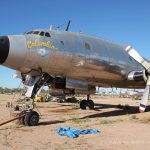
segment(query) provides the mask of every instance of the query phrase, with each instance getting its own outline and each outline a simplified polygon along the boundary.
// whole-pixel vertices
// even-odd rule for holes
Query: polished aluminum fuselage
[[[33,69],[36,70],[40,70],[49,74],[54,77],[58,76],[87,82],[88,85],[95,86],[101,86],[118,87],[141,88],[144,86],[145,82],[138,82],[126,80],[128,75],[131,71],[139,71],[143,70],[142,66],[133,59],[127,53],[124,49],[124,47],[106,40],[88,35],[80,33],[67,32],[63,31],[51,30],[45,30],[50,33],[51,37],[45,37],[38,35],[27,34],[18,36],[9,36],[10,44],[10,50],[9,55],[4,65],[8,67],[19,71],[23,73],[29,72]]]

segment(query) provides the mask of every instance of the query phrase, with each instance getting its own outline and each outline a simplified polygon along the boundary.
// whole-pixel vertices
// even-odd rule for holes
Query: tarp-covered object
[[[77,135],[84,134],[98,134],[101,132],[95,129],[91,129],[81,130],[74,129],[70,127],[64,126],[66,127],[61,127],[57,129],[57,131],[58,135],[62,136],[66,136],[72,138],[76,138],[79,136]]]

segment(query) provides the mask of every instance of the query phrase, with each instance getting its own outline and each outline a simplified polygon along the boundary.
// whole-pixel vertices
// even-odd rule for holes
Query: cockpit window
[[[28,32],[24,34],[32,34],[34,32],[32,31]]]
[[[44,36],[44,32],[43,31],[39,34],[42,36]]]
[[[49,33],[47,31],[45,34],[46,37],[51,37]]]
[[[24,34],[34,34],[47,37],[51,37],[51,36],[49,32],[39,31],[31,31]]]
[[[39,34],[39,31],[33,31],[33,34]]]

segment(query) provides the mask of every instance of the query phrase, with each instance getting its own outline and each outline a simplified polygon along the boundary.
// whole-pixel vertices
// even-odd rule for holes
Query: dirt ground
[[[140,114],[138,110],[139,101],[125,98],[121,98],[103,97],[95,95],[97,96],[91,96],[95,103],[95,110],[80,110],[78,104],[70,103],[44,102],[42,103],[37,103],[37,107],[42,115],[39,125],[33,127],[29,127],[18,125],[14,122],[8,124],[0,127],[0,150],[64,150],[86,150],[90,149],[95,150],[121,150],[119,149],[128,150],[136,150],[140,149],[149,150],[150,148],[150,113],[148,107],[147,112]],[[79,137],[75,139],[64,137],[57,135],[57,128],[65,126],[69,126],[78,129],[84,129],[93,128],[98,130],[102,133],[98,134],[79,135]],[[0,95],[0,122],[1,122],[10,118],[10,110],[5,107],[7,101],[12,99],[13,95],[6,95],[2,94],[4,95]]]

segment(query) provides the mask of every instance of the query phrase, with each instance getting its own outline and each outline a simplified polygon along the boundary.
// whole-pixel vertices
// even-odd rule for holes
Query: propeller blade
[[[130,46],[127,46],[125,49],[126,51],[129,55],[143,66],[150,75],[150,63],[146,60],[134,49]],[[147,79],[146,83],[146,87],[144,91],[143,95],[139,108],[140,112],[144,112],[145,111],[148,100],[148,98],[150,90],[150,76],[148,76]]]
[[[149,76],[146,84],[146,87],[144,91],[143,95],[139,108],[140,112],[144,112],[145,111],[148,100],[149,93],[150,89],[150,78]]]
[[[129,55],[143,66],[146,70],[150,69],[150,63],[143,58],[137,51],[130,46],[127,46],[125,49]]]

